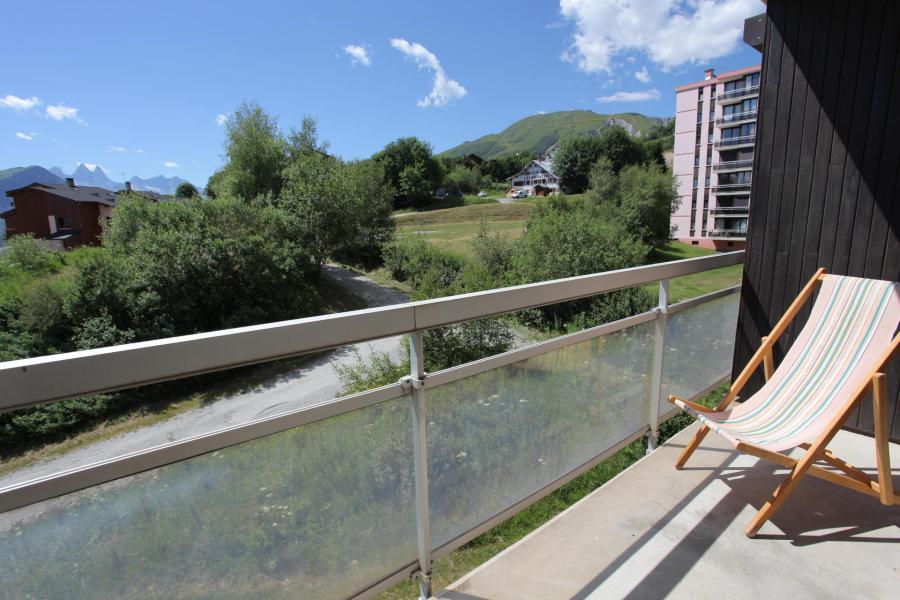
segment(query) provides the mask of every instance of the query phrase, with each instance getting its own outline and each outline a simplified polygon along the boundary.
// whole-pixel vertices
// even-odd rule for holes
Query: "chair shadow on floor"
[[[646,545],[652,543],[658,534],[709,486],[720,480],[727,486],[727,492],[693,527],[631,590],[625,598],[631,600],[665,597],[697,565],[703,556],[728,529],[736,526],[749,552],[753,545],[770,540],[788,541],[794,546],[799,547],[826,542],[861,542],[883,544],[900,544],[900,506],[883,506],[878,500],[812,477],[806,477],[769,524],[753,540],[743,537],[744,522],[734,523],[735,519],[748,519],[747,506],[757,511],[788,472],[784,469],[762,460],[750,466],[732,466],[739,454],[729,450],[701,447],[701,451],[726,453],[719,465],[711,467],[685,466],[684,471],[708,471],[708,475],[624,552],[608,565],[576,594],[572,596],[573,600],[584,600]],[[900,469],[893,469],[894,486],[900,485]],[[875,472],[868,464],[861,469],[869,473]],[[670,444],[679,451],[684,444]],[[776,527],[781,533],[771,533]]]

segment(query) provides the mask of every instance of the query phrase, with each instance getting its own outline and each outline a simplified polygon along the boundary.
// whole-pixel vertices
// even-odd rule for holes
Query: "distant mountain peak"
[[[110,179],[99,164],[87,163],[79,163],[71,174],[67,174],[58,167],[53,167],[48,171],[61,178],[74,177],[76,185],[104,188],[112,190],[119,190],[124,188],[125,184]],[[167,176],[159,175],[144,179],[134,174],[128,181],[132,184],[132,188],[137,191],[150,191],[165,195],[174,195],[177,188],[181,183],[188,181],[176,176]]]

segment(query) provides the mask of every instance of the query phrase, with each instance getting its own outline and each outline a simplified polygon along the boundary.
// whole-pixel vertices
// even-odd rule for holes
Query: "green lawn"
[[[732,266],[687,276],[676,278],[670,281],[669,294],[670,304],[736,285],[741,284],[742,270],[742,264]],[[677,242],[671,242],[664,247],[654,250],[653,262],[663,262],[686,259],[715,254],[715,251]],[[657,284],[650,286],[656,291]]]
[[[467,256],[471,255],[471,239],[477,234],[482,222],[492,231],[499,231],[513,238],[522,235],[526,220],[535,203],[545,201],[545,198],[530,198],[514,203],[495,203],[465,206],[398,215],[396,219],[399,235],[404,236],[418,235],[437,246]],[[674,279],[670,283],[670,302],[676,302],[739,284],[741,280],[742,265],[736,265],[720,269]],[[686,259],[714,254],[715,251],[672,241],[663,248],[655,249],[651,258],[652,263]],[[656,293],[656,283],[647,287]],[[569,197],[577,199],[583,195],[574,195]]]

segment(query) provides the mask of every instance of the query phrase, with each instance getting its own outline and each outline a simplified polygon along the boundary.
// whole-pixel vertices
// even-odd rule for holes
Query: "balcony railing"
[[[749,217],[749,206],[744,206],[742,207],[716,207],[710,210],[715,216],[726,217]]]
[[[746,239],[746,229],[714,229],[709,232],[708,237],[712,238],[729,239]]]
[[[723,195],[743,193],[749,192],[751,184],[749,182],[745,183],[725,184],[711,187],[711,193],[719,195]]]
[[[722,172],[746,170],[752,169],[753,161],[752,159],[747,159],[745,160],[741,160],[720,162],[713,165],[713,170],[717,172]]]
[[[714,142],[714,148],[726,148],[748,146],[752,146],[755,141],[755,135],[746,136],[727,138],[722,138]]]
[[[716,123],[720,125],[725,124],[734,124],[740,122],[756,120],[758,110],[752,110],[739,113],[734,113],[722,116],[716,119]]]
[[[0,578],[9,597],[161,597],[210,596],[226,590],[235,597],[369,597],[412,575],[419,575],[423,595],[430,594],[430,564],[594,466],[630,442],[648,434],[652,449],[659,423],[675,412],[665,403],[666,391],[694,399],[721,383],[730,370],[737,305],[736,287],[669,305],[668,280],[743,262],[742,251],[425,301],[29,359],[0,363],[0,410],[14,410],[64,399],[197,375],[398,335],[409,335],[411,374],[389,385],[90,464],[0,489]],[[648,312],[433,373],[424,372],[424,330],[577,299],[659,281],[659,305]],[[716,352],[697,354],[701,347],[716,347]]]
[[[737,100],[745,97],[756,96],[759,94],[759,86],[755,85],[723,92],[718,94],[717,99],[719,103]]]

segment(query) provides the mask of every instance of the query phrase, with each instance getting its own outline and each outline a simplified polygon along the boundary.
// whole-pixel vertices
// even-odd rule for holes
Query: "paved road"
[[[386,352],[398,359],[402,352],[400,337],[394,337],[337,349],[317,357],[301,366],[279,374],[268,381],[256,385],[251,389],[222,398],[201,408],[182,413],[169,420],[84,447],[47,461],[37,463],[0,477],[0,487],[55,473],[70,468],[113,457],[259,418],[269,416],[336,397],[342,387],[333,366],[355,362],[354,347],[364,360],[374,351]],[[398,291],[384,287],[361,275],[338,267],[326,266],[325,274],[362,298],[372,307],[408,302],[408,296]]]

